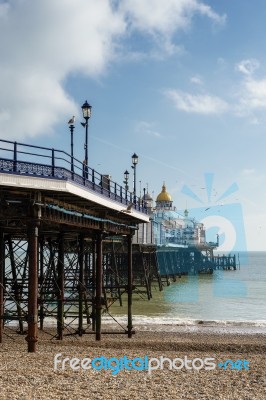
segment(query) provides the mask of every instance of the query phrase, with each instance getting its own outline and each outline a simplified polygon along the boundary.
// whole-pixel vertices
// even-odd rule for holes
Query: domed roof
[[[166,187],[165,184],[163,184],[161,193],[158,195],[156,200],[157,202],[160,201],[164,201],[169,202],[167,201],[172,201],[171,195],[166,191]]]
[[[153,200],[150,194],[149,193],[145,193],[145,195],[141,198],[144,200],[152,201]]]

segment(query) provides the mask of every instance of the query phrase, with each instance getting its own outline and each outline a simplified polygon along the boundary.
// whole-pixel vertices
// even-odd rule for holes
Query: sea
[[[159,292],[158,285],[153,284],[152,299],[148,300],[143,293],[135,293],[133,299],[133,325],[140,327],[144,330],[189,331],[207,330],[239,334],[244,333],[262,333],[266,335],[266,252],[241,252],[235,253],[240,265],[236,270],[216,271],[211,274],[188,275],[179,278],[169,286],[164,286],[163,290]],[[122,307],[115,303],[111,308],[110,315],[106,322],[112,323],[114,319],[121,325],[126,324],[126,314],[127,310],[126,297]]]
[[[220,334],[264,334],[266,339],[266,252],[242,252],[234,253],[239,264],[236,270],[218,270],[210,274],[185,275],[178,278],[168,286],[165,284],[161,292],[155,280],[152,285],[152,297],[149,301],[143,292],[143,288],[137,288],[133,295],[133,327],[138,331],[193,332],[208,332]],[[122,307],[117,300],[107,312],[102,315],[102,329],[127,329],[127,297],[126,292],[122,297]],[[56,326],[56,320],[48,317],[45,322],[52,326]],[[17,324],[13,320],[9,325]],[[68,317],[65,322],[69,324]]]

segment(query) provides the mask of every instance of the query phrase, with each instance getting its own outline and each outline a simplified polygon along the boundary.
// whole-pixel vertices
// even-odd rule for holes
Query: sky
[[[266,32],[265,28],[266,12],[265,0],[66,0],[0,0],[0,138],[60,149],[70,153],[70,135],[67,123],[70,117],[75,116],[74,156],[83,161],[85,136],[81,106],[86,99],[92,106],[92,115],[89,121],[89,165],[101,173],[110,175],[114,181],[122,184],[124,171],[128,169],[132,188],[131,156],[135,152],[139,157],[137,168],[137,191],[141,192],[145,186],[156,199],[164,182],[178,210],[188,209],[191,216],[203,220],[211,233],[209,240],[215,240],[215,224],[221,236],[227,237],[228,249],[266,250],[266,214],[265,203],[266,169],[265,153],[266,145]]]

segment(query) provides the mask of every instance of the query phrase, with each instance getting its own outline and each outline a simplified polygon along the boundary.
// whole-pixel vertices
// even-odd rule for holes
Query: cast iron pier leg
[[[2,343],[3,338],[4,318],[4,277],[5,257],[5,249],[4,234],[2,230],[0,232],[0,343]]]
[[[92,330],[95,331],[96,329],[96,319],[95,321],[96,313],[95,309],[96,303],[95,305],[96,291],[96,255],[97,251],[95,238],[94,240],[93,238],[92,245],[92,290],[91,294],[92,300]]]
[[[79,305],[78,332],[79,337],[80,335],[81,337],[84,332],[83,327],[83,307],[84,287],[84,238],[81,234],[79,240],[79,282],[78,286],[79,294]]]
[[[15,245],[13,241],[12,240],[11,235],[8,235],[8,239],[9,255],[11,267],[12,277],[14,289],[14,297],[16,304],[18,320],[19,328],[19,334],[23,334],[24,330],[23,323],[23,317],[21,305],[21,298],[20,289],[18,283],[18,271],[15,259]],[[26,260],[25,262],[25,269],[26,267]]]
[[[39,310],[40,316],[40,330],[43,330],[44,324],[44,286],[43,288],[44,282],[44,238],[42,238],[39,240],[40,248],[40,263],[39,267],[40,267],[39,273],[40,289],[40,312]]]
[[[132,322],[132,278],[133,280],[132,271],[132,236],[131,234],[127,236],[128,242],[128,290],[128,338],[132,338],[132,327],[133,329]]]
[[[103,236],[100,232],[97,236],[96,247],[97,254],[96,267],[96,297],[95,301],[96,309],[96,340],[101,340],[101,324],[102,302],[102,238]]]
[[[57,286],[58,284],[57,291],[58,289],[57,300],[58,304],[57,315],[57,329],[58,339],[61,340],[63,339],[64,319],[64,237],[62,233],[61,233],[59,237],[58,258],[58,279]]]
[[[28,343],[28,352],[36,352],[37,343],[38,339],[38,328],[37,324],[38,320],[38,264],[38,226],[36,222],[32,221],[28,228],[28,235],[29,257],[29,269],[28,306],[28,333],[26,339]]]

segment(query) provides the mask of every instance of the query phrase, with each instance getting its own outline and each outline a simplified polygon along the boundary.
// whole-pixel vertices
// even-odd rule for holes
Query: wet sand
[[[47,333],[39,332],[38,352],[33,354],[27,353],[27,344],[24,336],[11,334],[8,330],[0,347],[0,398],[13,400],[46,399],[126,399],[205,399],[252,400],[257,399],[264,400],[266,396],[266,335],[260,334],[249,335],[241,334],[212,333],[208,330],[181,332],[141,331],[141,326],[131,340],[125,335],[102,335],[102,342],[96,342],[94,335],[87,334],[82,337],[66,336],[62,342],[50,338],[51,330]],[[149,376],[148,371],[126,370],[120,371],[117,375],[113,375],[111,370],[80,369],[73,371],[67,363],[65,370],[59,369],[54,371],[54,356],[60,352],[62,357],[85,359],[103,356],[107,358],[113,357],[120,358],[125,356],[129,359],[145,356],[159,358],[163,356],[172,360],[176,358],[191,360],[211,357],[215,359],[216,368],[206,371],[205,366],[199,370],[186,368],[169,370],[167,366],[163,369],[153,370]],[[249,361],[249,370],[244,368],[231,370],[231,363],[225,369],[216,365],[228,359]],[[194,365],[201,367],[200,361],[196,361]],[[177,366],[181,367],[181,361],[178,361]]]

